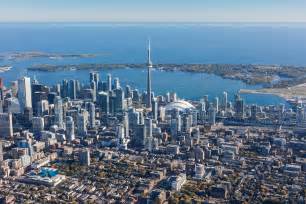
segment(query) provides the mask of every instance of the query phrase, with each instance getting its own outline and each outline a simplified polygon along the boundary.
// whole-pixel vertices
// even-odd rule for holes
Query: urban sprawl
[[[207,95],[198,101],[181,100],[175,93],[155,96],[151,84],[151,73],[152,65],[149,45],[147,67],[147,91],[143,93],[129,86],[121,87],[119,78],[112,79],[111,75],[101,76],[96,72],[90,72],[88,84],[84,85],[73,79],[64,80],[59,84],[50,87],[26,77],[13,81],[9,87],[4,86],[4,79],[0,79],[0,203],[181,203],[305,203],[306,187],[305,177],[306,173],[306,110],[303,104],[262,106],[245,104],[244,100],[237,94],[231,102],[226,92],[212,100]]]

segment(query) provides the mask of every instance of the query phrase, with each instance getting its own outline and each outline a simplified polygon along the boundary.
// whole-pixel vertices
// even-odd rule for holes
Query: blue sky
[[[17,21],[22,22],[27,21],[34,22],[57,22],[61,21],[66,22],[95,21],[146,22],[150,21],[157,22],[306,22],[306,0],[0,0],[0,21],[4,22]]]

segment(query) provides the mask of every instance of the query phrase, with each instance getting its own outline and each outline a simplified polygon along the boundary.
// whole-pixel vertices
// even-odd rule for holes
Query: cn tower
[[[146,107],[149,109],[151,109],[152,105],[151,97],[152,93],[151,84],[151,68],[153,67],[151,59],[151,50],[150,39],[148,42],[147,59],[147,96]]]

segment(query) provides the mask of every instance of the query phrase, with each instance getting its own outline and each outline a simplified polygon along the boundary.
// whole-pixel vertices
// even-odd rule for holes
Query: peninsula
[[[304,84],[301,84],[285,88],[266,88],[254,90],[242,89],[239,92],[239,93],[244,94],[264,94],[275,95],[283,98],[287,100],[288,100],[299,97],[300,98],[306,98],[306,83],[302,83]]]

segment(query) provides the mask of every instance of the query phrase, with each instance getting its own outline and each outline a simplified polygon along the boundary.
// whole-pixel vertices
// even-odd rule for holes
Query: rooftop
[[[176,109],[178,109],[180,111],[185,111],[187,109],[195,109],[195,107],[190,103],[184,100],[177,100],[179,101],[172,102],[168,104],[165,106],[166,110],[166,111],[170,111]]]

